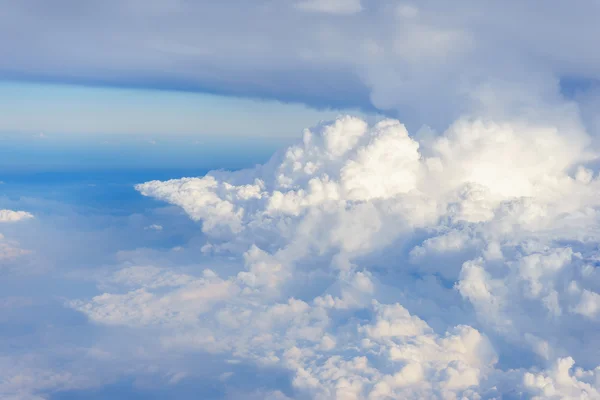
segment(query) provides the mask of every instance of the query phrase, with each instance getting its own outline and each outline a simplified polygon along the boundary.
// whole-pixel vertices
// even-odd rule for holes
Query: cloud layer
[[[551,103],[561,96],[560,81],[594,82],[600,80],[600,59],[589,42],[600,34],[596,18],[600,10],[595,0],[579,1],[576,7],[557,0],[547,1],[542,13],[537,6],[516,0],[488,3],[471,0],[449,3],[437,0],[414,2],[386,0],[361,1],[357,0],[215,1],[130,0],[105,2],[58,0],[50,6],[43,0],[26,0],[18,2],[6,1],[0,21],[0,50],[7,55],[0,63],[0,74],[7,77],[87,83],[194,90],[303,102],[316,106],[375,108],[400,114],[405,123],[417,127],[425,123],[442,130],[457,117],[474,109],[501,114],[514,109],[525,110],[541,98]],[[160,24],[161,30],[149,28]],[[589,95],[579,99],[587,102]]]
[[[212,171],[204,176],[143,183],[135,187],[141,194],[168,204],[199,224],[183,245],[160,244],[160,250],[140,247],[189,228],[168,211],[156,221],[135,214],[127,218],[139,238],[110,228],[97,236],[113,245],[103,248],[93,233],[84,240],[72,234],[67,257],[49,246],[39,258],[61,264],[66,258],[94,268],[56,275],[97,287],[97,294],[76,290],[64,294],[65,281],[53,288],[69,318],[87,319],[56,332],[52,315],[44,321],[42,343],[55,343],[55,348],[0,358],[0,398],[39,399],[57,391],[98,387],[125,377],[162,379],[166,386],[205,379],[228,389],[220,398],[251,399],[479,399],[522,398],[555,399],[600,398],[599,178],[597,164],[599,56],[587,43],[599,35],[598,2],[586,0],[575,6],[552,0],[543,7],[513,0],[500,3],[423,1],[417,3],[382,0],[196,1],[54,1],[28,0],[4,3],[0,21],[0,75],[10,78],[193,90],[295,101],[326,107],[358,106],[404,117],[371,124],[348,115],[304,131],[298,143],[278,151],[266,164],[239,171]],[[0,265],[16,260],[25,253],[7,230],[32,214],[1,210]],[[31,306],[15,297],[4,301],[5,309]],[[127,242],[138,248],[107,254]],[[78,345],[61,347],[70,333]]]
[[[139,192],[181,207],[191,218],[201,222],[206,241],[199,256],[214,260],[214,267],[183,271],[160,267],[127,266],[102,280],[111,290],[93,298],[69,303],[95,323],[157,332],[157,346],[168,354],[196,352],[290,372],[293,391],[276,396],[323,399],[454,398],[596,398],[600,396],[600,343],[596,334],[600,326],[600,279],[597,270],[599,179],[586,165],[589,139],[573,120],[567,133],[550,124],[462,119],[438,136],[424,132],[411,136],[400,122],[388,119],[373,126],[350,116],[304,131],[302,141],[274,155],[267,164],[236,172],[216,171],[200,178],[148,182],[137,186]]]

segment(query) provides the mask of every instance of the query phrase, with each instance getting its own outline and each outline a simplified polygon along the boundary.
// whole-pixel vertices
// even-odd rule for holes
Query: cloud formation
[[[541,99],[552,104],[561,98],[561,82],[599,82],[600,60],[587,39],[600,36],[595,17],[600,11],[597,1],[583,0],[575,7],[558,0],[546,1],[543,13],[538,6],[515,0],[490,3],[468,0],[452,3],[436,0],[415,2],[382,0],[363,2],[356,0],[223,1],[111,0],[105,2],[58,0],[50,6],[42,0],[25,0],[3,4],[5,11],[0,18],[0,51],[7,55],[0,63],[0,75],[23,79],[44,79],[52,81],[182,89],[301,102],[320,107],[360,107],[398,114],[409,126],[431,125],[441,130],[462,114],[476,109],[497,115],[516,110],[524,112]],[[584,83],[576,100],[586,104],[598,96]],[[160,31],[149,28],[158,24]]]
[[[0,211],[0,223],[11,222],[17,222],[19,221],[33,218],[33,214],[23,211],[16,211],[4,209]]]
[[[359,106],[401,116],[407,126],[392,118],[373,124],[348,116],[307,129],[298,143],[280,150],[266,164],[239,171],[213,171],[204,176],[143,183],[135,187],[140,193],[179,208],[202,228],[184,247],[130,250],[102,259],[101,271],[83,275],[97,283],[98,294],[65,296],[68,310],[126,343],[86,343],[63,357],[74,362],[51,366],[27,354],[0,360],[6,379],[0,383],[2,397],[34,398],[59,390],[101,385],[124,376],[160,376],[170,384],[203,377],[232,389],[231,398],[314,399],[600,398],[600,294],[598,217],[600,180],[597,169],[597,85],[600,60],[584,39],[598,37],[598,2],[585,0],[576,7],[554,0],[543,8],[514,0],[500,3],[423,1],[419,2],[333,0],[193,2],[132,0],[99,2],[26,0],[7,3],[0,18],[1,75],[9,77],[116,85],[164,87],[305,102],[317,106]],[[245,367],[283,377],[285,384],[253,382],[241,390],[233,384]],[[166,237],[174,231],[167,219],[139,219],[138,233],[150,238]],[[0,235],[0,261],[20,256],[18,245]],[[0,210],[0,222],[30,219],[28,213]],[[563,84],[572,76],[585,83],[569,95]],[[187,362],[194,357],[210,368]]]
[[[21,248],[18,242],[7,238],[0,231],[0,268],[6,263],[15,259],[30,252]],[[33,218],[32,213],[21,211],[15,211],[7,209],[0,209],[0,225],[7,223],[13,223]]]
[[[267,164],[236,172],[214,171],[203,177],[149,182],[136,186],[140,193],[178,206],[201,224],[206,240],[200,252],[210,260],[227,260],[222,266],[184,272],[165,267],[124,267],[102,281],[112,289],[91,299],[69,303],[95,323],[158,332],[157,345],[168,354],[196,352],[290,371],[292,391],[284,394],[291,398],[339,399],[438,398],[596,398],[600,396],[600,343],[596,334],[600,326],[600,281],[597,269],[599,178],[587,167],[589,139],[576,120],[568,121],[568,133],[553,124],[512,120],[459,119],[439,136],[422,131],[412,136],[398,120],[384,120],[372,126],[354,117],[342,117],[305,131],[301,141],[275,154]]]

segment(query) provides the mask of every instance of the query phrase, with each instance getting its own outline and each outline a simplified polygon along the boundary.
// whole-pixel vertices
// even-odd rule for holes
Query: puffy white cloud
[[[16,211],[4,209],[0,211],[0,223],[5,222],[16,222],[33,218],[33,214],[23,211]]]
[[[566,124],[575,129],[567,132],[552,124],[460,119],[441,135],[409,135],[401,123],[389,119],[370,126],[357,118],[343,117],[304,132],[302,141],[274,155],[268,163],[250,170],[211,172],[204,177],[149,182],[136,186],[141,193],[180,206],[192,219],[200,221],[207,241],[201,249],[205,257],[228,257],[228,267],[179,272],[168,268],[127,266],[100,283],[110,282],[111,292],[70,304],[97,323],[157,330],[161,348],[170,352],[198,351],[290,370],[297,392],[315,399],[460,398],[497,398],[516,393],[543,398],[597,398],[600,383],[595,369],[600,365],[599,319],[600,277],[597,270],[599,180],[586,166],[588,139],[575,120]]]
[[[151,348],[165,358],[201,353],[228,360],[284,369],[290,374],[293,391],[283,393],[276,388],[230,394],[232,398],[400,399],[443,398],[600,398],[600,291],[598,218],[600,181],[592,161],[597,140],[584,133],[598,131],[597,93],[589,89],[565,102],[560,85],[565,75],[600,80],[600,59],[583,38],[598,37],[598,3],[586,0],[576,6],[551,0],[541,13],[538,6],[521,2],[403,2],[344,0],[245,1],[221,2],[107,1],[79,8],[64,0],[52,5],[54,18],[47,18],[48,6],[36,0],[8,4],[0,18],[0,50],[12,56],[0,60],[0,72],[23,71],[26,75],[69,79],[63,66],[80,79],[142,85],[141,77],[227,93],[303,101],[311,104],[372,106],[406,117],[409,126],[431,125],[411,134],[399,121],[385,120],[371,126],[359,119],[346,116],[305,131],[301,141],[275,154],[267,164],[243,171],[213,171],[203,177],[148,182],[137,186],[138,192],[180,207],[201,225],[205,241],[197,255],[204,262],[181,269],[167,263],[123,263],[121,270],[99,277],[100,295],[67,303],[97,324],[126,327],[151,341]],[[36,392],[76,386],[74,374],[2,361],[1,397],[34,398]],[[18,244],[0,235],[0,263],[23,254]],[[29,213],[2,210],[0,223],[31,218]],[[171,371],[167,365],[169,380],[175,384],[193,372],[193,368]],[[228,382],[236,374],[219,369],[213,379]],[[163,29],[158,33],[149,28],[159,19]],[[51,32],[41,42],[38,32]],[[95,74],[113,70],[110,77]]]
[[[600,386],[598,382],[600,375],[600,368],[588,371],[578,368],[571,372],[575,361],[571,357],[558,359],[555,364],[550,370],[539,373],[535,373],[529,372],[524,375],[523,380],[524,386],[527,392],[531,394],[533,399],[571,399],[578,398],[583,399],[587,398],[591,399],[600,398]]]

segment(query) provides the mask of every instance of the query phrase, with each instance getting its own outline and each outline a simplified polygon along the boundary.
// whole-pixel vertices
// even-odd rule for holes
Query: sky
[[[0,0],[0,233],[0,398],[13,400],[132,399],[294,400],[485,399],[600,399],[600,144],[600,57],[593,39],[600,36],[600,2],[583,0],[576,4],[550,0],[541,5],[522,1],[280,0],[130,0],[84,1]]]
[[[202,92],[189,92],[152,88],[131,88],[7,80],[0,82],[2,117],[0,131],[6,134],[28,134],[46,137],[50,135],[66,135],[95,136],[108,135],[151,136],[221,136],[237,138],[252,135],[258,138],[291,138],[307,125],[315,121],[333,119],[340,114],[339,110],[328,109],[318,110],[301,103],[284,103],[274,100],[261,100],[218,95]],[[349,110],[345,112],[361,113],[359,109]],[[233,113],[236,118],[228,118]]]

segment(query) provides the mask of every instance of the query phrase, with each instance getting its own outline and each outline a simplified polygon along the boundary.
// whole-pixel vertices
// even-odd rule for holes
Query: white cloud
[[[0,61],[0,71],[26,71],[28,76],[65,78],[63,64],[79,79],[136,84],[139,76],[232,94],[301,101],[321,105],[368,105],[405,116],[409,127],[430,124],[411,135],[402,123],[389,119],[370,126],[359,118],[343,117],[305,131],[301,141],[275,154],[268,163],[244,171],[213,171],[203,177],[147,182],[136,187],[140,193],[177,206],[202,225],[204,243],[197,244],[199,264],[174,267],[185,246],[167,254],[171,262],[124,262],[118,271],[98,277],[101,294],[67,302],[96,324],[127,327],[151,343],[144,352],[169,361],[190,354],[224,360],[228,367],[244,363],[284,370],[291,374],[291,393],[268,387],[232,394],[232,398],[397,399],[444,398],[600,398],[600,275],[598,268],[600,181],[594,162],[597,139],[586,134],[598,131],[597,92],[588,90],[566,101],[559,83],[566,76],[600,80],[600,59],[583,38],[599,37],[598,4],[584,0],[578,7],[552,0],[544,8],[518,1],[461,3],[324,0],[237,2],[178,2],[175,7],[157,2],[146,8],[138,1],[104,1],[76,19],[57,5],[51,19],[39,0],[12,3],[0,19],[6,38],[20,37],[19,46],[0,40],[0,50],[13,55]],[[7,360],[1,366],[8,381],[0,383],[0,394],[15,397],[70,386],[74,375],[21,365],[20,372]],[[193,367],[160,364],[172,384],[194,375]],[[17,244],[0,236],[0,260],[13,260],[22,253]],[[32,218],[29,213],[0,210],[0,222]],[[213,381],[231,382],[237,376],[230,369],[214,371]],[[83,28],[78,36],[64,37],[73,19]],[[160,37],[150,28],[161,17]],[[55,32],[40,42],[38,32]],[[94,71],[114,71],[108,79]],[[23,32],[28,25],[40,31]]]
[[[138,286],[156,288],[167,286],[181,286],[192,282],[194,278],[184,274],[180,274],[167,270],[151,266],[132,266],[123,268],[114,273],[107,281],[113,283],[128,286]]]
[[[589,318],[597,318],[600,313],[600,294],[591,291],[586,289],[582,293],[578,304],[574,307],[573,311],[577,313],[585,316]]]
[[[455,398],[497,398],[513,392],[560,398],[586,396],[593,398],[599,389],[594,370],[600,363],[598,324],[600,277],[595,269],[600,181],[592,174],[580,172],[589,158],[586,149],[589,139],[575,120],[561,122],[573,128],[567,132],[549,122],[459,120],[440,136],[409,136],[403,125],[391,119],[369,126],[357,118],[343,117],[304,132],[302,141],[274,155],[268,163],[250,170],[210,172],[206,177],[147,182],[136,187],[141,193],[180,206],[193,219],[201,222],[207,241],[201,249],[205,257],[229,256],[227,268],[182,273],[168,268],[127,266],[110,277],[111,292],[70,304],[97,323],[157,330],[161,351],[172,353],[199,351],[290,370],[296,390],[314,399]]]
[[[230,282],[220,280],[209,270],[205,270],[203,278],[195,279],[184,276],[167,276],[165,281],[155,276],[157,271],[145,270],[156,277],[160,282],[151,281],[147,284],[149,276],[144,276],[144,271],[127,269],[116,274],[116,282],[123,281],[128,284],[137,281],[141,283],[143,287],[124,294],[105,294],[94,297],[90,303],[73,302],[72,306],[87,314],[91,320],[116,325],[123,324],[127,325],[178,324],[196,320],[197,316],[203,312],[210,309],[212,305],[228,298],[235,293],[236,289]],[[165,286],[176,286],[175,290],[166,295],[157,295],[148,289],[156,289]]]
[[[14,55],[0,62],[2,71],[26,71],[28,76],[51,77],[59,81],[103,81],[119,85],[163,82],[162,86],[201,88],[213,92],[282,100],[294,100],[320,106],[375,108],[396,111],[411,127],[426,124],[442,129],[459,116],[465,114],[501,116],[530,113],[536,105],[562,103],[559,81],[566,77],[592,81],[600,79],[600,60],[584,38],[599,37],[600,33],[594,17],[599,11],[595,0],[582,0],[576,8],[557,0],[547,1],[543,13],[534,5],[514,0],[492,3],[469,0],[453,4],[443,1],[416,2],[377,0],[296,0],[276,1],[268,0],[221,2],[208,1],[180,2],[125,0],[109,0],[95,6],[92,13],[76,12],[65,4],[54,8],[55,18],[49,19],[42,0],[9,3],[0,23],[5,29],[0,51]],[[591,127],[597,125],[596,101],[581,93],[577,98]],[[80,35],[71,36],[60,34],[62,27],[77,29]],[[158,17],[163,20],[160,35],[150,28]],[[104,26],[111,26],[115,35],[105,36]],[[21,37],[21,46],[14,47],[11,37]],[[322,13],[339,15],[335,18],[324,18]],[[134,25],[128,23],[132,18],[142,22]],[[140,74],[150,78],[140,81]]]
[[[58,391],[62,390],[75,389],[89,385],[90,380],[83,375],[64,370],[55,370],[52,366],[46,365],[46,360],[34,354],[24,354],[26,355],[16,357],[6,356],[0,357],[0,368],[3,378],[0,382],[0,395],[3,399],[20,400],[42,400],[48,398],[41,394],[46,391]]]
[[[13,261],[22,256],[30,253],[28,250],[22,249],[17,241],[6,238],[0,231],[0,268],[4,264]],[[26,220],[34,218],[32,214],[22,211],[15,211],[6,209],[2,209],[0,212],[0,224],[7,223],[12,223]]]
[[[5,222],[16,222],[33,218],[33,215],[30,213],[22,211],[16,211],[4,209],[0,211],[0,223]]]
[[[4,262],[10,261],[29,253],[29,251],[22,249],[17,241],[7,239],[4,235],[0,233],[0,265]]]
[[[558,359],[555,364],[550,370],[539,373],[526,373],[524,376],[524,385],[527,391],[536,399],[559,399],[582,398],[600,398],[600,390],[597,383],[600,376],[600,369],[597,368],[591,371],[587,371],[579,368],[572,372],[574,361],[571,357]]]

